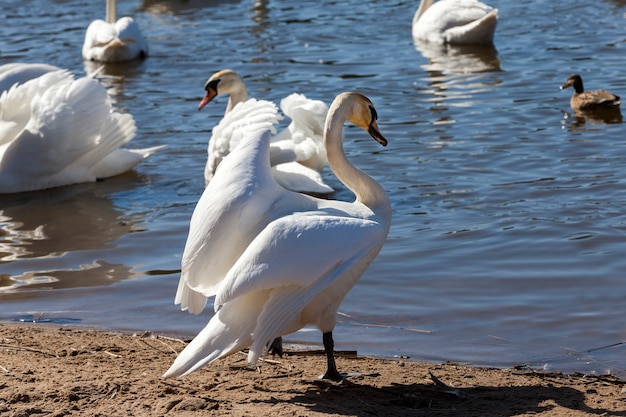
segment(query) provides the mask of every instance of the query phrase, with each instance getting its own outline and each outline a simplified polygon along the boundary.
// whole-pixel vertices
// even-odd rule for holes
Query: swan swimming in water
[[[386,193],[378,183],[350,163],[343,150],[342,139],[343,124],[348,120],[366,130],[376,140],[384,146],[388,143],[378,130],[376,112],[370,100],[359,93],[341,93],[332,103],[325,123],[324,142],[330,167],[340,181],[356,195],[353,203],[319,198],[286,190],[277,184],[271,174],[269,160],[270,131],[264,128],[248,136],[223,160],[201,198],[193,214],[182,263],[182,271],[175,302],[185,309],[197,311],[203,309],[207,297],[215,295],[214,308],[216,312],[207,325],[179,355],[165,374],[164,378],[184,376],[220,358],[249,347],[248,364],[253,367],[266,352],[270,342],[282,335],[294,332],[308,324],[316,325],[322,332],[327,359],[327,370],[323,378],[338,380],[343,379],[335,365],[332,334],[339,305],[382,248],[391,224],[391,205]]]
[[[422,0],[413,18],[412,27],[413,38],[418,41],[442,44],[492,44],[497,21],[498,10],[491,7],[477,0],[440,0],[436,2],[432,0]]]
[[[283,112],[293,120],[286,129],[272,137],[270,157],[274,178],[284,187],[293,191],[324,194],[335,191],[323,182],[320,172],[327,164],[325,153],[322,142],[323,128],[328,108],[322,101],[309,99],[302,95],[294,93],[280,101]],[[205,168],[205,180],[208,184],[221,161],[237,144],[246,133],[242,133],[242,127],[250,122],[249,112],[269,113],[269,107],[275,108],[274,104],[265,100],[249,99],[245,83],[235,71],[227,69],[213,74],[205,84],[205,95],[198,107],[199,111],[217,96],[223,94],[229,97],[224,117],[214,129],[208,147],[208,156]],[[283,118],[278,114],[272,118],[274,126]],[[234,131],[238,132],[239,137],[232,135]]]
[[[0,193],[9,193],[38,190],[77,183],[90,182],[124,173],[164,146],[141,149],[119,149],[134,137],[136,129],[135,122],[130,114],[122,114],[113,110],[110,99],[104,87],[96,80],[88,78],[75,79],[69,72],[40,64],[9,64],[0,68],[0,86],[19,79],[0,95]]]
[[[123,17],[117,20],[116,5],[116,0],[107,0],[106,5],[106,20],[104,21],[99,19],[91,22],[86,31],[85,38],[82,50],[83,59],[90,61],[111,62],[116,62],[129,61],[138,58],[145,58],[148,54],[148,45],[142,34],[138,24],[130,17]]]

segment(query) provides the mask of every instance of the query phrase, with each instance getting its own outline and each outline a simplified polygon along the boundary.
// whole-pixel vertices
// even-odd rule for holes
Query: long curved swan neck
[[[417,24],[416,23],[425,11],[434,4],[434,0],[421,0],[420,4],[414,16],[413,21],[413,25]]]
[[[117,19],[116,10],[116,0],[107,0],[106,5],[106,22],[111,24],[115,23]]]
[[[216,87],[218,94],[228,94],[229,98],[225,114],[229,112],[238,104],[248,100],[248,92],[245,83],[239,74],[232,70],[228,69],[217,72],[212,78],[216,78],[218,80]]]
[[[244,102],[248,100],[248,94],[245,85],[241,82],[241,88],[236,89],[231,91],[229,95],[229,99],[225,113],[230,112],[238,103]]]
[[[340,181],[355,194],[357,201],[367,206],[375,212],[379,210],[390,210],[390,203],[387,194],[377,182],[362,171],[353,166],[346,157],[342,143],[343,131],[343,126],[350,116],[352,109],[352,100],[343,98],[340,95],[331,105],[327,116],[324,134],[324,143],[326,150],[328,162],[332,170]]]

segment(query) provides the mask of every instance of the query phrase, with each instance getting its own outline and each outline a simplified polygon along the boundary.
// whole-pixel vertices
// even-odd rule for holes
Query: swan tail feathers
[[[267,291],[261,291],[244,295],[223,305],[211,319],[205,328],[192,340],[178,356],[163,377],[168,378],[185,376],[216,360],[246,348],[252,343],[252,334],[257,322],[257,318],[261,312],[267,299]]]
[[[142,160],[146,159],[158,151],[167,147],[167,145],[158,145],[156,146],[147,148],[135,149],[128,149],[128,152],[129,151],[140,156]]]
[[[236,328],[231,326],[223,321],[219,311],[209,322],[205,328],[192,340],[178,356],[168,370],[163,374],[163,378],[168,378],[181,377],[187,375],[216,360],[240,350],[246,347],[247,343],[242,343]]]
[[[497,23],[498,17],[498,9],[493,9],[483,17],[466,25],[450,28],[445,33],[446,40],[448,43],[465,44],[492,44]]]
[[[107,155],[99,162],[94,165],[93,170],[94,175],[99,179],[107,178],[118,175],[131,170],[138,164],[159,150],[165,147],[167,145],[161,145],[150,148],[136,149],[116,149]]]

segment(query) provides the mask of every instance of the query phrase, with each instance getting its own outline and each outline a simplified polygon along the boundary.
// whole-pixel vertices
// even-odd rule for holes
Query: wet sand
[[[363,357],[351,351],[337,354],[337,364],[340,371],[356,374],[339,383],[318,379],[325,369],[325,357],[320,351],[289,351],[282,357],[268,357],[256,371],[245,368],[245,354],[239,353],[218,361],[184,378],[163,380],[161,376],[184,346],[186,341],[150,333],[135,335],[47,325],[0,323],[0,416],[267,416],[584,416],[593,415],[626,416],[626,382],[609,375],[595,375],[544,373],[528,369],[492,369],[463,366],[451,363],[438,364],[414,362],[410,360]]]

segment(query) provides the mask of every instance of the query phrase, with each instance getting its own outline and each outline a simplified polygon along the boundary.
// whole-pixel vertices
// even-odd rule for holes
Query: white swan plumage
[[[286,129],[272,137],[270,158],[274,177],[284,187],[293,191],[321,194],[329,194],[334,190],[323,182],[320,172],[327,164],[322,142],[323,128],[328,108],[323,101],[307,99],[304,95],[294,93],[281,100],[281,108],[284,114],[291,118],[291,122]],[[205,84],[205,95],[198,107],[199,110],[219,94],[229,95],[228,104],[223,118],[213,130],[208,147],[208,155],[204,173],[206,183],[210,182],[218,165],[225,156],[237,145],[239,138],[232,136],[232,132],[237,132],[241,135],[245,135],[241,128],[251,120],[248,114],[267,114],[270,107],[275,108],[274,104],[265,100],[249,99],[245,83],[235,71],[227,69],[213,74]],[[275,126],[283,118],[277,113],[272,119]]]
[[[8,89],[16,84],[22,84],[30,80],[41,76],[49,72],[61,70],[59,68],[48,64],[30,63],[11,63],[0,66],[0,93]]]
[[[104,87],[96,80],[88,78],[75,79],[71,73],[54,67],[37,64],[8,64],[9,68],[0,67],[0,85],[7,80],[21,80],[0,94],[0,193],[8,193],[37,190],[84,182],[90,182],[124,173],[163,146],[141,149],[119,149],[134,137],[136,130],[135,122],[130,114],[122,114],[113,110],[110,99]]]
[[[145,57],[148,55],[148,46],[147,42],[143,36],[138,24],[130,17],[123,17],[117,20],[116,5],[116,0],[107,0],[106,7],[106,20],[97,19],[91,22],[86,31],[82,51],[83,59],[90,61],[109,62],[123,62]]]
[[[270,130],[262,129],[248,136],[223,160],[199,201],[193,215],[183,257],[181,276],[175,302],[195,313],[201,311],[208,297],[215,296],[214,308],[216,312],[207,325],[179,355],[163,377],[177,377],[186,375],[217,359],[250,346],[248,362],[251,367],[266,353],[269,343],[279,336],[294,332],[308,324],[316,325],[322,332],[329,367],[323,377],[335,380],[342,378],[335,366],[332,335],[339,305],[382,248],[390,227],[391,207],[389,199],[380,184],[352,165],[346,158],[342,143],[343,124],[348,120],[368,131],[373,138],[385,146],[387,142],[378,129],[376,112],[370,100],[359,93],[342,93],[332,102],[325,125],[324,141],[330,167],[342,183],[356,195],[353,203],[319,198],[286,190],[277,184],[271,174],[269,160]]]
[[[442,44],[492,44],[498,17],[498,10],[477,0],[440,0],[436,2],[432,0],[422,0],[413,18],[412,27],[413,38],[418,41]]]

